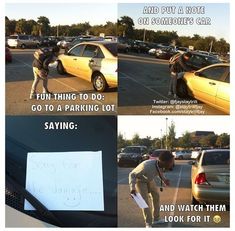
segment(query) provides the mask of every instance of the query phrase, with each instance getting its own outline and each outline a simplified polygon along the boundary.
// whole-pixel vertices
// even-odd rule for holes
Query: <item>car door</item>
[[[204,102],[215,106],[215,101],[217,93],[218,87],[220,85],[222,77],[223,77],[226,72],[227,68],[226,66],[213,66],[198,72],[195,72],[193,77],[190,81],[190,83],[194,97]]]
[[[62,63],[67,72],[73,75],[78,76],[80,65],[79,61],[81,57],[83,50],[85,46],[86,45],[81,44],[77,46],[76,46],[70,50],[67,54],[64,54],[62,59]]]
[[[91,81],[91,78],[93,71],[98,70],[96,71],[100,71],[101,67],[101,62],[104,57],[104,56],[99,46],[92,44],[86,44],[82,55],[79,59],[79,66],[78,75],[82,78],[86,80]]]
[[[227,74],[226,72],[224,78],[222,79],[218,85],[218,88],[216,98],[216,106],[225,112],[229,114],[230,110],[230,76],[229,67],[228,70]]]

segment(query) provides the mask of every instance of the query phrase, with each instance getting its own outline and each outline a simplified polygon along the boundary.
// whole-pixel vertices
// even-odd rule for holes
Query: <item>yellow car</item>
[[[203,68],[194,72],[186,72],[181,79],[177,79],[177,95],[180,97],[187,97],[188,95],[192,96],[197,99],[228,114],[229,114],[230,110],[230,63],[220,63],[218,64],[214,64]]]
[[[65,54],[60,55],[58,58],[58,64],[57,69],[58,73],[62,74],[67,73],[77,76],[92,83],[95,90],[99,92],[103,92],[109,87],[117,87],[118,78],[117,77],[117,42],[99,41],[95,41],[93,42],[84,42],[74,46]]]

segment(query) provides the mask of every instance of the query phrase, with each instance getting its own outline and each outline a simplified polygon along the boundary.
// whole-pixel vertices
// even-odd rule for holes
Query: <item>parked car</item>
[[[57,45],[58,41],[59,40],[49,37],[43,37],[39,39],[39,46],[42,47],[52,47]]]
[[[131,47],[128,43],[128,42],[125,38],[119,37],[117,39],[117,44],[118,42],[117,46],[118,52],[122,52],[127,53],[129,52]]]
[[[148,52],[150,48],[147,43],[143,42],[144,41],[134,40],[130,45],[130,49],[135,52],[140,53],[148,53]]]
[[[145,146],[127,146],[122,152],[118,154],[117,158],[118,166],[120,166],[120,167],[125,165],[130,166],[128,165],[135,166],[142,162],[143,160],[143,154],[144,156],[147,152],[147,147]]]
[[[222,63],[221,61],[214,56],[212,56],[198,52],[191,51],[191,56],[189,60],[188,60],[186,64],[193,70],[196,71],[204,67],[214,64],[218,63]],[[177,53],[171,57],[169,61],[169,64],[171,64],[171,63],[182,55],[181,53]],[[170,65],[169,66],[170,68]]]
[[[65,37],[64,39],[58,42],[57,41],[57,46],[58,46],[63,49],[65,49],[65,48],[67,45],[68,44],[72,42],[75,38],[76,37]]]
[[[27,47],[39,47],[39,40],[34,37],[30,35],[12,35],[8,38],[7,43],[7,44],[9,47],[16,48],[20,48],[25,49]]]
[[[192,204],[206,203],[211,204],[229,204],[230,192],[230,150],[226,149],[213,149],[211,150],[206,150],[201,153],[197,158],[195,162],[193,162],[191,175],[192,191]]]
[[[7,47],[5,47],[5,62],[7,63],[11,63],[12,61],[12,55],[10,49]]]
[[[186,72],[182,78],[177,80],[177,95],[180,97],[184,97],[191,96],[199,100],[228,114],[229,114],[230,110],[230,64],[222,63],[218,64],[215,64],[201,69],[195,72]]]
[[[99,41],[95,41],[93,42],[84,42],[74,46],[67,54],[63,54],[58,57],[58,63],[57,70],[59,74],[68,73],[79,77],[92,83],[95,90],[99,92],[103,92],[109,87],[117,87],[117,42]]]
[[[156,50],[156,58],[165,59],[169,59],[174,55],[177,53],[176,49],[172,47],[168,46],[166,46],[161,48],[160,48]]]
[[[179,150],[181,151],[176,151],[172,153],[174,155],[175,159],[183,160],[184,159],[191,159],[191,157],[192,151],[190,150]]]
[[[149,159],[152,160],[157,160],[159,158],[160,154],[169,152],[172,153],[168,150],[164,149],[156,149],[149,152],[149,153],[144,155],[143,158],[145,160]],[[173,167],[175,166],[175,162],[174,161]],[[174,168],[170,169],[170,170],[174,170],[172,169]]]

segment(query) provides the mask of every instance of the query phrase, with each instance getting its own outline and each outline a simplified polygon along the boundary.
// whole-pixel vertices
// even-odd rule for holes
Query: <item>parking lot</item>
[[[59,96],[48,99],[40,99],[30,100],[29,97],[33,78],[32,65],[34,49],[11,49],[13,59],[12,63],[6,64],[6,115],[22,115],[54,114],[58,115],[69,114],[73,115],[74,114],[88,115],[93,114],[106,114],[104,115],[116,114],[117,108],[117,88],[110,89],[106,92],[98,94],[93,88],[91,83],[76,77],[67,74],[63,75],[58,74],[55,69],[50,69],[48,89]],[[38,93],[42,92],[42,80],[38,87]],[[71,95],[75,96],[71,100]]]
[[[123,115],[128,114],[136,114],[159,115],[163,114],[165,115],[169,114],[202,115],[223,115],[224,113],[210,106],[191,98],[174,100],[172,96],[168,96],[168,89],[170,78],[168,63],[168,60],[158,59],[152,56],[133,53],[129,53],[127,54],[119,54],[119,61],[118,65],[119,75],[119,82],[118,113]]]
[[[165,176],[170,180],[171,184],[169,187],[163,189],[163,192],[159,192],[160,194],[160,205],[173,205],[174,209],[167,211],[165,210],[160,212],[161,218],[166,220],[166,224],[158,225],[157,227],[204,227],[229,227],[229,211],[215,211],[215,207],[208,207],[204,206],[202,211],[197,211],[196,206],[193,210],[191,207],[190,211],[186,211],[186,206],[184,211],[179,211],[178,206],[191,205],[191,168],[190,161],[186,160],[177,160],[173,171],[165,172]],[[144,222],[141,210],[137,206],[130,196],[129,186],[128,181],[128,174],[134,168],[118,168],[118,227],[144,227]],[[221,222],[217,223],[213,222],[213,217],[218,214],[221,218]],[[158,184],[159,184],[158,180],[156,179]]]

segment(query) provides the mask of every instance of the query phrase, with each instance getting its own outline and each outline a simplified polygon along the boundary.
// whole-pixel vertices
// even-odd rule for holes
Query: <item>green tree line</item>
[[[5,35],[7,36],[11,35],[15,33],[21,34],[25,34],[37,36],[77,36],[81,34],[91,34],[97,36],[101,33],[103,33],[106,35],[116,35],[117,31],[117,23],[112,23],[114,22],[107,21],[105,25],[97,25],[91,26],[89,22],[80,23],[69,25],[63,25],[51,26],[48,18],[44,16],[39,16],[36,21],[32,19],[28,20],[24,19],[15,20],[11,20],[7,17],[5,17]]]
[[[180,47],[181,46],[186,47],[193,46],[195,51],[196,50],[210,51],[211,46],[212,44],[212,52],[216,52],[222,54],[229,52],[230,48],[230,44],[226,42],[226,40],[222,38],[218,40],[212,36],[208,36],[204,37],[197,34],[190,36],[178,36],[177,31],[157,31],[141,29],[135,29],[133,19],[128,16],[123,16],[118,19],[117,26],[117,34],[120,36],[124,36],[130,39],[143,40],[149,42],[165,44],[172,44]]]
[[[203,136],[199,138],[195,141],[192,136],[191,132],[185,131],[184,133],[181,137],[177,138],[176,137],[175,126],[174,122],[171,122],[171,124],[168,128],[167,135],[166,134],[161,137],[153,138],[149,136],[142,138],[137,133],[133,135],[132,139],[125,139],[124,135],[120,133],[118,135],[118,149],[120,149],[130,145],[142,145],[147,146],[148,149],[155,149],[166,148],[166,147],[170,150],[174,150],[179,148],[188,149],[192,149],[195,147],[210,147],[221,148],[228,147],[230,143],[230,135],[226,133],[223,133],[219,135],[214,134],[213,136],[212,134],[205,136]]]

